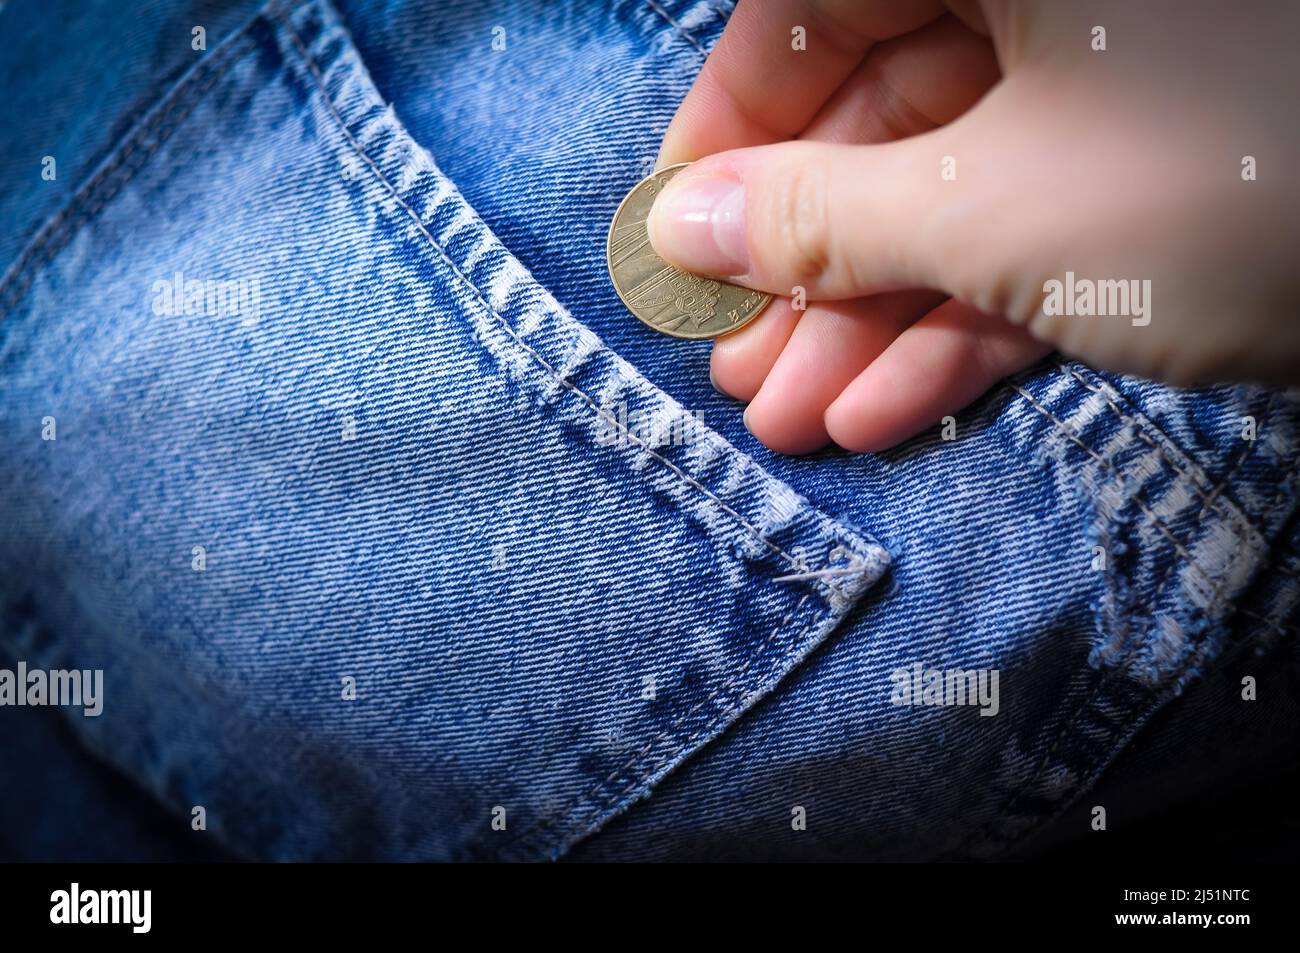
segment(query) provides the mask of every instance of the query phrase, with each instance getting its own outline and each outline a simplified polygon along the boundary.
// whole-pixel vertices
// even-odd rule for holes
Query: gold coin
[[[658,331],[678,338],[699,339],[714,338],[738,329],[754,319],[771,299],[771,295],[677,269],[656,255],[649,242],[646,220],[654,200],[667,182],[689,163],[682,163],[653,173],[636,185],[621,203],[612,221],[607,240],[607,264],[614,287],[624,303],[640,321]]]

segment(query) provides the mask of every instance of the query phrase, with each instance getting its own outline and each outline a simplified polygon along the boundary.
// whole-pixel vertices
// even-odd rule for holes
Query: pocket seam
[[[454,272],[482,307],[559,385],[580,397],[591,409],[649,456],[664,465],[689,486],[701,493],[773,553],[779,556],[793,569],[807,571],[805,563],[766,537],[741,514],[675,463],[655,451],[649,444],[602,407],[587,393],[563,375],[521,337],[436,239],[424,222],[358,141],[339,111],[327,89],[324,78],[312,54],[287,17],[288,11],[276,11],[271,14],[293,43],[303,63],[308,67],[324,105],[353,152],[362,159],[395,202],[402,208],[446,266]],[[825,576],[816,581],[828,588],[836,600],[853,598],[838,587],[832,578]]]
[[[587,807],[586,818],[597,818],[608,808],[635,791],[638,785],[647,783],[666,765],[672,764],[711,730],[718,730],[718,719],[708,721],[676,746],[672,752],[657,759],[649,769],[636,770],[635,765],[659,743],[668,738],[677,727],[735,685],[749,670],[755,661],[768,649],[784,625],[773,630],[736,671],[707,697],[681,713],[671,725],[643,745],[630,760],[602,780],[568,801],[562,809],[524,832],[501,851],[502,858],[525,854],[539,846],[536,842],[559,826],[578,827],[590,826],[590,821],[574,824],[569,817],[581,806]],[[632,768],[632,781],[621,790],[593,801],[610,782]],[[817,625],[818,617],[816,613],[790,641],[795,646]],[[792,620],[803,610],[813,595],[809,591],[786,617]],[[723,709],[723,726],[738,711],[738,705],[729,700]],[[775,661],[778,666],[784,659],[778,655]]]
[[[644,0],[648,6],[671,26],[673,30],[702,56],[707,57],[708,53],[704,46],[661,6],[654,0]]]
[[[206,93],[237,63],[257,47],[249,33],[279,0],[273,0],[268,6],[253,16],[234,34],[226,39],[208,56],[195,63],[187,74],[170,89],[111,151],[108,157],[65,205],[42,225],[0,279],[0,320],[21,301],[29,289],[35,273],[53,260],[79,228],[96,215],[134,176],[180,125]],[[142,152],[136,151],[154,130],[158,137]],[[287,14],[310,0],[293,0],[282,13]],[[132,164],[125,164],[130,157],[136,157]]]
[[[322,122],[335,126],[342,141],[322,139],[322,145],[365,163],[383,194],[381,209],[390,220],[414,223],[409,239],[458,280],[475,302],[476,320],[505,333],[496,343],[481,341],[482,347],[499,360],[505,348],[524,355],[544,371],[547,390],[558,384],[624,435],[637,451],[662,464],[678,480],[760,544],[802,575],[767,582],[812,582],[801,596],[796,589],[786,597],[793,608],[749,651],[745,662],[702,700],[675,714],[672,725],[637,743],[635,752],[620,754],[621,767],[559,801],[563,806],[531,819],[520,834],[497,848],[470,848],[470,857],[535,859],[538,855],[561,856],[575,843],[593,834],[614,814],[647,793],[661,778],[709,741],[728,729],[758,698],[768,694],[841,620],[850,605],[882,574],[890,561],[889,553],[871,536],[830,518],[800,498],[797,512],[816,521],[818,534],[833,545],[827,563],[837,568],[809,574],[807,556],[794,555],[766,536],[749,518],[677,463],[663,455],[616,419],[579,383],[569,379],[570,361],[558,363],[531,344],[472,276],[472,270],[452,255],[416,207],[419,193],[385,166],[386,145],[372,154],[365,118],[349,119],[357,109],[365,116],[390,116],[401,156],[417,145],[377,90],[367,89],[365,98],[346,85],[359,63],[354,60],[337,80],[336,64],[354,56],[326,0],[315,4],[330,22],[325,26],[312,21],[303,27],[285,17],[276,18],[286,52],[300,68],[303,83],[314,85]],[[720,437],[716,448],[738,465],[755,469],[765,482],[774,480]],[[437,196],[444,197],[456,189],[436,168],[431,172]],[[538,307],[573,322],[559,305],[544,299]],[[581,362],[597,351],[612,353],[594,338]],[[458,220],[469,206],[457,196],[453,207]],[[842,577],[847,594],[833,577]]]
[[[1082,721],[1099,716],[1097,702],[1108,692],[1122,692],[1128,666],[1148,643],[1139,638],[1098,675],[1092,688],[1063,723],[1031,774],[1006,797],[989,822],[963,840],[963,851],[981,847],[996,857],[1032,835],[1044,821],[1063,812],[1090,790],[1102,771],[1146,719],[1176,694],[1184,678],[1203,658],[1209,638],[1200,638],[1188,647],[1185,657],[1150,686],[1134,686],[1148,694],[1136,710],[1139,721],[1112,722],[1099,747],[1106,752],[1091,773],[1069,786],[1068,792],[1052,796],[1049,808],[1032,812],[1022,820],[1016,817],[1016,808],[1036,796],[1034,787],[1053,763],[1053,758]],[[1135,491],[1130,501],[1164,534],[1181,558],[1172,559],[1152,589],[1149,599],[1155,605],[1181,565],[1186,566],[1213,589],[1211,600],[1202,612],[1212,619],[1224,600],[1231,574],[1221,571],[1212,579],[1191,552],[1203,534],[1207,513],[1219,517],[1242,545],[1267,545],[1267,536],[1229,501],[1227,514],[1222,510],[1219,495],[1253,453],[1256,444],[1249,442],[1221,478],[1213,482],[1191,459],[1187,470],[1176,465],[1147,431],[1154,428],[1137,416],[1126,415],[1116,405],[1108,388],[1090,385],[1076,369],[1062,365],[1058,367],[1067,386],[1077,384],[1103,399],[1108,407],[1156,457],[1177,482],[1191,487],[1201,502],[1184,543]],[[1118,482],[1128,479],[1122,465],[1093,449],[1076,430],[1046,407],[1025,388],[1017,384],[1012,386],[1034,410],[1049,421],[1053,429],[1078,447]],[[1285,622],[1266,618],[1227,600],[1227,610],[1282,629],[1289,628]],[[1285,481],[1259,515],[1266,524],[1284,502]],[[1262,560],[1258,572],[1267,572],[1275,559],[1272,553]],[[1265,416],[1275,408],[1277,395],[1270,394]],[[1198,478],[1211,486],[1208,494],[1200,487]]]
[[[1234,507],[1224,510],[1219,495],[1243,464],[1253,448],[1253,443],[1249,443],[1230,470],[1216,483],[1190,458],[1187,468],[1180,467],[1157,441],[1147,433],[1147,428],[1136,418],[1123,412],[1116,402],[1117,397],[1124,398],[1103,382],[1093,383],[1087,380],[1076,366],[1060,365],[1058,370],[1071,377],[1087,390],[1102,397],[1106,405],[1124,425],[1131,427],[1138,438],[1156,453],[1157,458],[1174,476],[1182,478],[1203,503],[1198,519],[1208,512],[1230,521],[1243,540],[1250,532],[1260,536],[1258,529]],[[1208,495],[1201,487],[1202,481],[1211,487]],[[1270,397],[1268,409],[1272,411],[1275,395]]]

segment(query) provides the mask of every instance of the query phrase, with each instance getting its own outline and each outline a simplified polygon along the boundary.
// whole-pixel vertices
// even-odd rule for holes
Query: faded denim
[[[92,720],[65,713],[76,743],[148,793],[189,837],[192,807],[205,807],[208,840],[235,855],[262,859],[983,858],[1002,856],[1075,805],[1152,719],[1230,662],[1261,653],[1259,705],[1275,728],[1259,757],[1294,756],[1295,712],[1270,691],[1294,666],[1300,550],[1297,546],[1297,412],[1293,396],[1241,386],[1182,391],[1051,360],[999,387],[958,417],[955,442],[931,432],[886,455],[773,456],[744,433],[739,408],[708,387],[706,345],[659,338],[627,315],[604,274],[604,232],[619,200],[646,170],[668,121],[726,20],[721,2],[475,4],[366,3],[140,4],[137,13],[15,0],[0,11],[5,36],[60,34],[85,57],[73,62],[17,41],[0,53],[8,102],[27,104],[2,132],[0,330],[3,659],[105,670],[105,714]],[[999,671],[1000,710],[893,705],[890,674],[914,666]],[[256,282],[256,313],[158,314],[158,288],[174,277]],[[681,445],[618,430],[629,415],[695,436]],[[125,62],[120,86],[93,76],[110,55]],[[190,24],[207,22],[207,51],[190,50]],[[1221,695],[1197,703],[1220,715],[1243,701]],[[58,155],[58,179],[40,179],[40,156]]]

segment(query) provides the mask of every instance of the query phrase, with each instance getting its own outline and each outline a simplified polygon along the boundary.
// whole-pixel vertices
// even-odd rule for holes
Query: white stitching
[[[1134,503],[1173,545],[1176,551],[1185,561],[1212,589],[1211,605],[1206,610],[1207,614],[1211,613],[1217,604],[1219,591],[1223,584],[1224,580],[1217,582],[1206,574],[1199,566],[1183,544],[1139,496],[1135,494],[1132,499]],[[1012,385],[1030,403],[1033,408],[1051,420],[1056,427],[1069,439],[1081,448],[1107,470],[1117,477],[1123,476],[1113,463],[1101,456],[1078,437],[1067,424],[1044,407],[1026,390],[1018,385]]]
[[[534,349],[523,340],[505,318],[494,309],[478,288],[461,270],[440,245],[417,215],[357,141],[338,112],[327,90],[324,79],[312,56],[287,20],[277,17],[313,75],[322,93],[321,99],[355,152],[362,158],[400,206],[406,211],[421,232],[446,263],[466,285],[478,301],[525,350],[554,377],[559,384],[581,397],[595,412],[620,429],[647,454],[665,465],[687,483],[701,492],[748,531],[754,537],[793,566],[797,565],[795,558],[765,537],[737,511],[671,461],[653,451],[647,443],[628,429],[621,427],[618,420],[572,382],[567,380]],[[841,598],[846,596],[832,581],[823,580],[828,589]]]
[[[1057,365],[1063,373],[1067,373],[1088,390],[1101,396],[1110,410],[1123,422],[1133,427],[1138,438],[1155,452],[1159,460],[1177,475],[1185,479],[1188,485],[1203,502],[1202,516],[1206,508],[1217,515],[1238,524],[1241,529],[1258,534],[1258,530],[1240,513],[1234,510],[1225,513],[1216,502],[1218,495],[1249,454],[1244,453],[1229,474],[1215,486],[1208,476],[1193,462],[1194,472],[1186,471],[1168,457],[1163,447],[1148,434],[1145,427],[1136,419],[1125,414],[1112,397],[1113,391],[1103,384],[1094,384],[1085,379],[1073,366]],[[1214,488],[1208,496],[1200,485],[1201,481]]]
[[[645,0],[648,6],[671,25],[675,31],[702,55],[707,56],[707,50],[689,33],[661,6],[653,0]]]

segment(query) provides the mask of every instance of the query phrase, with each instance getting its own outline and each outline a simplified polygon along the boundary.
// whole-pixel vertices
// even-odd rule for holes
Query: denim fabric
[[[0,11],[0,36],[0,86],[4,91],[4,122],[0,132],[0,219],[6,226],[0,234],[0,260],[9,265],[44,221],[57,212],[107,155],[115,150],[141,115],[157,101],[161,91],[178,81],[194,63],[191,28],[202,23],[214,45],[221,37],[241,28],[265,0],[198,0],[144,5],[59,1],[48,4],[6,4],[10,9]],[[46,155],[56,159],[53,181],[32,174]]]
[[[955,442],[930,433],[884,455],[773,456],[744,433],[738,408],[707,385],[707,345],[661,339],[629,317],[604,275],[604,233],[616,204],[652,161],[660,135],[725,22],[726,8],[705,2],[429,4],[301,1],[212,13],[164,3],[86,13],[95,64],[116,49],[138,67],[112,96],[66,59],[17,43],[0,54],[10,102],[59,101],[44,117],[6,122],[0,143],[4,248],[0,330],[3,659],[105,670],[105,714],[66,714],[79,744],[151,794],[188,838],[191,808],[204,806],[211,840],[235,855],[271,859],[389,858],[996,857],[1071,808],[1147,723],[1171,705],[1239,706],[1236,697],[1177,697],[1225,663],[1294,637],[1300,590],[1296,516],[1297,408],[1292,396],[1237,386],[1180,391],[1052,360],[998,388],[959,417]],[[892,673],[914,667],[999,671],[999,712],[892,704]],[[174,277],[257,283],[256,313],[156,314],[157,295]],[[0,10],[6,36],[58,32],[58,6],[15,0]],[[666,445],[627,420],[647,420],[695,439]],[[212,19],[206,52],[191,51],[188,23]],[[40,155],[59,152],[59,179],[40,180]],[[1242,440],[1242,416],[1257,421],[1258,439]],[[1295,729],[1293,704],[1270,722]]]

